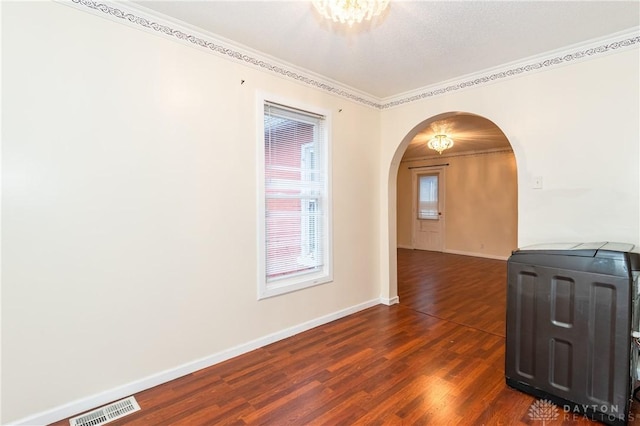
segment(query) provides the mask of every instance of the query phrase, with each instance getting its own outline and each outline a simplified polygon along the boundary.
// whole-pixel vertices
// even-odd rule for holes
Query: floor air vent
[[[127,398],[110,404],[79,416],[73,418],[69,420],[71,426],[96,426],[103,425],[132,413],[140,410],[140,407],[134,397],[132,396]]]

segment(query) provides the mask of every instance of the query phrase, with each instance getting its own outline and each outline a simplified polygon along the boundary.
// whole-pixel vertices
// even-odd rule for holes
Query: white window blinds
[[[418,219],[426,219],[437,220],[439,219],[438,210],[438,175],[419,175],[418,178],[419,189],[418,194],[419,199],[418,202]]]
[[[322,272],[326,263],[327,237],[327,196],[326,137],[325,120],[323,116],[271,103],[264,102],[264,183],[265,220],[264,225],[265,247],[265,278],[267,287],[271,284],[278,284],[293,277],[305,278],[308,274]]]

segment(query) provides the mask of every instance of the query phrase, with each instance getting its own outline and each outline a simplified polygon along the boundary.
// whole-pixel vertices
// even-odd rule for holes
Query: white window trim
[[[258,300],[289,293],[333,281],[332,194],[331,139],[331,111],[302,103],[294,100],[259,91],[256,94],[256,118],[255,127],[257,135],[256,139],[257,209],[257,264]],[[322,201],[327,213],[324,217],[323,229],[325,229],[324,242],[325,246],[323,267],[319,272],[302,274],[298,276],[293,275],[274,282],[267,283],[266,276],[266,218],[265,195],[265,162],[264,139],[264,108],[265,102],[271,102],[325,116],[326,136],[327,140],[325,146],[326,169],[327,177],[325,194],[329,194]]]

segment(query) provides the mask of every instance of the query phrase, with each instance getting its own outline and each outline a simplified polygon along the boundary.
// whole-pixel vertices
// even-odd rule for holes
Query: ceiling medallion
[[[454,144],[453,140],[446,135],[442,134],[437,135],[428,142],[427,146],[431,149],[436,150],[440,155],[445,150],[451,148]]]
[[[313,0],[312,2],[315,7],[322,16],[335,22],[346,23],[351,26],[355,23],[361,23],[363,19],[370,20],[374,16],[378,16],[388,5],[390,0]]]

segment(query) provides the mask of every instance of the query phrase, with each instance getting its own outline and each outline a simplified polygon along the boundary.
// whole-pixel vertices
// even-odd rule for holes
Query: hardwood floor
[[[398,249],[398,291],[401,304],[422,313],[453,322],[503,337],[505,336],[506,294],[506,261],[415,250]]]
[[[556,421],[532,421],[527,413],[535,398],[506,387],[504,380],[504,328],[506,285],[506,262],[422,251],[399,250],[398,260],[400,305],[388,306],[379,305],[135,395],[142,410],[110,424],[115,425],[451,425],[572,425],[593,423],[583,418],[569,419],[560,411]],[[54,425],[69,425],[66,419]]]

